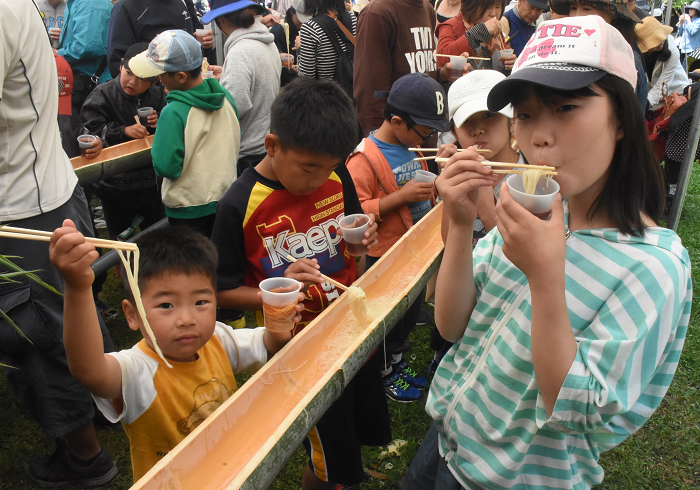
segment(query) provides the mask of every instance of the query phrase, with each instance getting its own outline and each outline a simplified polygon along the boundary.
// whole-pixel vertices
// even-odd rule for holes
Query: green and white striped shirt
[[[584,230],[575,232],[567,239],[566,266],[566,302],[578,349],[550,417],[546,413],[534,374],[531,351],[531,313],[530,292],[526,276],[505,257],[501,248],[503,241],[496,228],[479,242],[473,253],[477,301],[463,338],[452,347],[439,366],[430,389],[426,410],[435,422],[440,436],[439,449],[454,476],[465,488],[586,489],[603,481],[603,470],[598,463],[600,453],[614,447],[638,430],[658,407],[671,382],[681,354],[691,311],[692,291],[689,257],[678,236],[669,229],[649,228],[643,238],[624,235],[614,230]]]

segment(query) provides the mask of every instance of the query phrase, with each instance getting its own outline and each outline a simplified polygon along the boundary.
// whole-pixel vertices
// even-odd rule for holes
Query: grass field
[[[699,489],[700,483],[700,310],[696,296],[683,355],[671,388],[660,408],[643,428],[618,448],[603,454],[601,463],[606,472],[605,482],[597,488],[612,489]],[[21,490],[35,488],[27,474],[28,463],[32,458],[51,453],[55,446],[29,418],[16,401],[4,378],[0,375],[0,489]],[[362,489],[394,489],[405,472],[429,425],[429,417],[424,413],[424,398],[413,404],[390,403],[394,441],[406,441],[394,454],[383,448],[364,448],[364,459],[367,469],[381,473],[386,479],[374,479],[362,485]],[[695,167],[678,232],[689,252],[692,264],[700,264],[700,174]],[[129,488],[132,482],[128,441],[123,433],[98,428],[98,438],[108,449],[120,471],[116,480],[106,488],[117,490]],[[422,374],[433,355],[427,345],[431,326],[417,327],[410,340],[413,349],[406,354],[407,361]],[[298,449],[270,487],[276,490],[298,489],[306,459],[303,449]],[[132,346],[139,338],[139,334],[128,329],[122,315],[108,323],[115,345],[119,349]],[[112,275],[105,287],[104,300],[118,309],[122,296],[116,280]],[[700,274],[697,267],[693,271],[694,284],[700,284]]]

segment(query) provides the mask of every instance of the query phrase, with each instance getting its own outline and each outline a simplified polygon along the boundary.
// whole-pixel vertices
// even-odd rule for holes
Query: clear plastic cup
[[[431,172],[423,170],[416,170],[414,178],[415,182],[420,183],[433,183],[437,176]]]
[[[196,36],[203,37],[207,35],[208,34],[208,30],[206,29],[196,29],[195,32]]]
[[[366,254],[368,250],[366,246],[361,242],[365,238],[364,234],[368,228],[370,220],[369,216],[362,214],[355,214],[346,216],[339,221],[339,225],[342,230],[342,233],[345,240],[347,249],[349,254],[355,256],[361,256]]]
[[[465,57],[457,56],[450,57],[451,71],[451,78],[459,78],[464,75],[464,69],[468,60]]]
[[[281,53],[282,66],[290,70],[294,62],[294,56],[290,54],[286,53]]]
[[[212,70],[208,70],[210,71],[203,72],[202,75],[203,79],[212,78],[214,78],[214,75]]]
[[[503,56],[500,50],[495,50],[492,55],[492,69],[495,70],[503,70],[504,68],[504,63],[499,59]]]
[[[80,152],[81,150],[81,155],[85,155],[87,149],[91,148],[93,144],[97,139],[97,137],[93,135],[82,135],[77,138],[79,144]]]
[[[141,125],[146,126],[148,126],[148,122],[147,120],[149,116],[150,116],[153,110],[153,107],[142,107],[137,110],[138,114]]]
[[[544,178],[540,178],[535,189],[535,194],[526,194],[522,180],[522,174],[513,174],[508,177],[506,181],[511,195],[516,202],[535,215],[542,215],[550,212],[555,198],[560,189],[559,185],[555,180]]]
[[[298,302],[298,294],[303,284],[291,278],[279,277],[281,278],[271,278],[263,280],[259,285],[262,293],[263,311],[265,322],[265,327],[272,332],[278,333],[291,331],[294,326],[293,320],[297,313],[294,307]]]

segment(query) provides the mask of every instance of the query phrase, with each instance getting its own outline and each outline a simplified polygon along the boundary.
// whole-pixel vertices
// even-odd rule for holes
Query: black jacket
[[[100,137],[107,146],[111,146],[133,140],[124,133],[126,126],[135,125],[135,117],[139,107],[153,107],[159,115],[166,103],[164,90],[159,85],[153,85],[145,92],[138,96],[127,95],[122,89],[119,76],[117,78],[97,86],[88,97],[82,107],[80,114],[81,121],[90,134]],[[132,190],[156,185],[156,177],[152,164],[139,169],[119,175],[105,181],[105,184],[127,190]],[[155,128],[148,127],[149,134],[155,134]]]
[[[80,112],[80,118],[83,125],[88,129],[89,133],[102,138],[109,147],[131,140],[124,132],[126,126],[135,125],[134,117],[137,113],[139,107],[153,107],[159,115],[166,103],[164,90],[159,85],[153,85],[145,92],[138,96],[127,95],[121,87],[119,76],[96,87],[86,100]],[[149,133],[154,134],[155,128],[148,127]]]
[[[150,43],[157,35],[164,31],[174,29],[180,29],[192,34],[198,29],[203,27],[197,16],[192,0],[121,0],[115,4],[110,17],[109,34],[107,49],[110,72],[115,79],[119,72],[119,66],[122,58],[128,49],[134,44],[140,42]]]

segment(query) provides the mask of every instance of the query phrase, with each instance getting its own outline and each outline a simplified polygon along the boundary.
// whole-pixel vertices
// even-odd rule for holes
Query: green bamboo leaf
[[[33,345],[33,344],[19,328],[14,322],[5,312],[0,309],[0,317],[4,319],[23,337]]]
[[[9,368],[12,369],[17,369],[16,367],[8,365],[1,363],[0,362],[0,366],[3,367]]]

